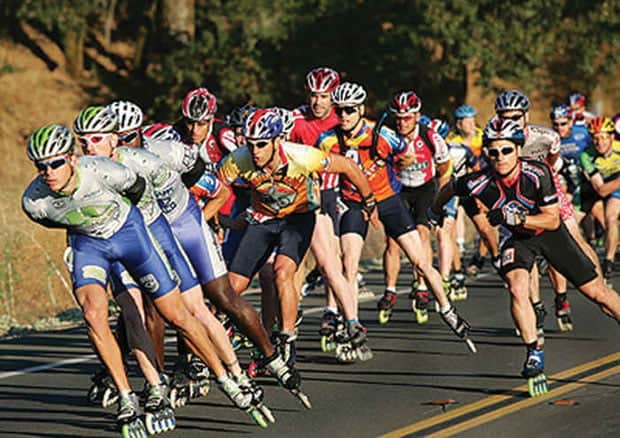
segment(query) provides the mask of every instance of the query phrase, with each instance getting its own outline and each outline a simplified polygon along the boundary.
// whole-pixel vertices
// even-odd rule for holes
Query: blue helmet
[[[251,139],[264,139],[266,140],[274,138],[280,135],[284,128],[283,121],[276,111],[271,109],[257,109],[246,117],[244,129],[244,137]]]
[[[562,118],[566,118],[571,119],[572,115],[572,113],[571,109],[568,105],[564,104],[560,104],[553,106],[550,113],[550,118],[552,121],[558,119]]]
[[[504,119],[494,116],[487,124],[483,132],[483,146],[488,147],[489,143],[496,140],[508,140],[518,145],[522,146],[525,142],[525,134],[522,128],[517,122],[510,119]]]
[[[430,117],[428,115],[424,114],[422,114],[419,118],[418,122],[419,124],[428,126],[430,125],[432,121]]]
[[[449,124],[444,120],[437,118],[432,120],[430,124],[427,126],[433,130],[438,133],[441,137],[445,139],[449,133],[450,129]]]
[[[455,109],[454,115],[456,119],[460,119],[468,117],[474,117],[478,114],[474,107],[471,106],[466,104],[464,104],[459,106]]]

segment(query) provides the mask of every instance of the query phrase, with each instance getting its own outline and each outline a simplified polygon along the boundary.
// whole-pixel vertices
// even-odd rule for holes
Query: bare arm
[[[202,210],[205,221],[208,221],[212,218],[217,218],[217,213],[226,202],[227,202],[231,195],[231,191],[228,185],[223,184],[218,192],[216,193],[215,197],[210,200],[209,201]]]
[[[613,180],[606,182],[605,183],[600,173],[596,173],[591,177],[590,181],[592,185],[595,190],[601,197],[605,197],[609,195],[620,188],[620,178],[616,178]]]
[[[452,183],[447,183],[449,184],[444,184],[436,195],[433,202],[431,206],[432,211],[438,214],[440,213],[444,205],[456,194]]]
[[[556,230],[560,225],[560,207],[558,203],[555,203],[544,207],[540,207],[541,212],[535,215],[525,215],[525,221],[521,224],[525,229],[534,230]]]

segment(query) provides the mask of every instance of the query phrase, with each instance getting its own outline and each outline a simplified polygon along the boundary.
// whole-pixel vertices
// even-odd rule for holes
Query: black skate
[[[267,428],[268,424],[267,421],[261,412],[253,404],[253,395],[250,388],[243,388],[232,378],[226,376],[222,378],[218,378],[218,386],[233,403],[238,409],[242,410],[248,414],[256,424],[263,428]]]
[[[325,311],[322,318],[319,333],[321,336],[321,350],[324,352],[330,352],[335,351],[336,347],[336,342],[335,338],[337,322],[337,315],[330,311]]]
[[[464,340],[467,346],[472,353],[476,353],[477,351],[474,342],[470,339],[468,335],[471,328],[470,324],[459,315],[458,314],[453,306],[445,312],[440,312],[443,319],[446,323],[456,335],[460,338]]]
[[[529,349],[525,363],[521,375],[528,380],[528,391],[531,397],[538,397],[548,392],[548,386],[547,379],[544,373],[544,352],[541,350],[536,348],[534,349]]]
[[[570,304],[566,297],[566,294],[558,294],[555,298],[555,311],[557,322],[559,327],[562,332],[573,331],[573,324],[571,316],[571,309]]]
[[[546,309],[543,302],[541,301],[533,305],[535,313],[536,319],[536,324],[538,343],[540,346],[544,345],[545,340],[544,327],[544,323],[547,313]]]
[[[303,284],[301,291],[301,295],[305,297],[312,293],[323,284],[323,279],[321,275],[319,270],[316,268],[306,275],[304,286]]]
[[[172,410],[168,396],[169,388],[164,384],[158,385],[147,385],[146,390],[146,399],[144,404],[145,418],[145,425],[149,434],[153,435],[173,430],[176,426],[176,421],[174,411]]]
[[[209,370],[198,357],[190,356],[177,361],[170,385],[170,403],[174,409],[184,406],[192,399],[206,396],[210,390],[209,375]]]
[[[453,275],[451,279],[451,283],[453,291],[453,300],[455,301],[466,300],[468,295],[467,289],[465,285],[465,276],[460,272],[458,272]]]
[[[391,318],[392,310],[396,302],[397,296],[395,292],[390,291],[386,290],[382,298],[378,301],[377,306],[379,313],[378,318],[379,324],[387,324]]]
[[[120,395],[118,399],[119,407],[116,420],[123,438],[146,438],[148,434],[144,424],[140,416],[139,406],[137,398],[134,393],[130,393],[129,396],[124,397]]]
[[[87,395],[89,401],[94,404],[101,403],[102,408],[107,408],[118,402],[118,392],[116,387],[108,373],[107,368],[103,367],[91,377],[92,383]]]
[[[295,342],[297,338],[297,334],[290,334],[279,332],[274,331],[272,338],[273,343],[276,349],[286,362],[289,367],[294,367],[296,363],[296,351]]]
[[[607,287],[612,287],[611,282],[611,278],[613,274],[614,268],[614,263],[613,261],[608,259],[604,259],[602,263],[602,271],[604,278],[604,282]]]
[[[355,351],[357,357],[362,361],[367,361],[373,358],[373,354],[370,348],[367,344],[367,330],[360,322],[354,322],[348,325],[348,330],[349,340],[352,346]]]
[[[276,354],[266,359],[264,365],[276,378],[281,386],[282,386],[291,392],[294,396],[298,398],[307,409],[311,409],[312,405],[307,395],[301,391],[301,377],[298,371],[293,367],[288,366],[279,354]]]
[[[271,423],[275,423],[276,419],[271,411],[264,403],[264,391],[255,381],[251,379],[244,372],[240,376],[235,377],[237,383],[241,389],[252,394],[252,405],[259,410],[263,417]]]
[[[356,350],[351,343],[347,328],[342,318],[338,318],[337,325],[335,337],[336,341],[336,358],[339,363],[353,363],[357,359],[357,355]]]

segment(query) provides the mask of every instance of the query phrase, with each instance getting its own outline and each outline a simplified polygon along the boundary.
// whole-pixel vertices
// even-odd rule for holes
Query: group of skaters
[[[394,94],[387,111],[375,122],[366,116],[366,89],[357,83],[342,82],[336,70],[316,67],[306,75],[307,103],[293,110],[239,106],[223,119],[217,118],[217,99],[206,87],[188,91],[177,122],[145,125],[143,109],[128,100],[87,107],[78,114],[71,129],[54,123],[33,132],[26,149],[39,174],[24,192],[22,205],[29,218],[47,227],[67,230],[65,259],[91,342],[104,368],[94,376],[89,398],[107,407],[118,401],[117,421],[123,437],[143,437],[175,428],[175,409],[208,392],[213,380],[233,403],[263,428],[275,420],[254,377],[269,374],[310,409],[295,363],[300,301],[307,254],[311,252],[326,290],[326,304],[320,327],[321,348],[343,363],[371,360],[367,331],[359,319],[359,264],[369,224],[385,231],[385,293],[378,303],[379,323],[388,323],[394,306],[402,251],[413,267],[412,304],[418,324],[426,323],[431,303],[448,326],[475,353],[469,324],[457,311],[453,302],[468,298],[461,256],[464,244],[464,215],[471,219],[479,235],[480,249],[468,271],[479,271],[485,250],[510,291],[512,319],[528,351],[521,375],[528,379],[532,397],[545,392],[543,319],[546,311],[540,298],[537,260],[545,260],[556,295],[556,314],[563,330],[573,329],[566,292],[568,281],[610,316],[620,321],[620,297],[603,282],[611,274],[618,239],[617,222],[620,211],[620,157],[617,122],[585,112],[585,97],[571,94],[568,104],[555,105],[550,113],[553,129],[529,123],[529,99],[513,89],[496,96],[495,115],[481,130],[476,124],[476,110],[467,104],[456,107],[454,131],[445,120],[424,116],[421,99],[411,89]],[[606,233],[603,268],[578,225],[585,217]],[[164,368],[164,323],[176,328],[178,357],[171,371]],[[127,376],[127,359],[132,353],[147,383],[140,395],[132,391]],[[260,313],[241,296],[258,276],[261,292]],[[108,322],[108,286],[121,310],[114,332]],[[252,346],[251,363],[244,370],[235,351],[240,343]],[[431,232],[436,235],[438,268],[434,267]]]

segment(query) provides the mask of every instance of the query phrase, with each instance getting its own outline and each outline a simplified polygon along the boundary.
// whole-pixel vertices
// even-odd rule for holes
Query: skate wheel
[[[242,345],[242,340],[240,335],[236,334],[231,338],[231,344],[234,351],[236,351],[240,349]]]
[[[123,438],[147,438],[147,431],[142,420],[138,418],[131,422],[132,423],[123,424],[121,428],[121,433]]]
[[[99,403],[99,399],[100,393],[98,386],[94,385],[89,389],[87,396],[87,398],[90,403],[97,404]]]
[[[321,337],[320,343],[321,347],[321,351],[323,352],[327,352],[328,350],[328,337],[324,335],[322,336]]]
[[[427,322],[429,317],[428,316],[428,312],[425,310],[421,310],[415,309],[415,314],[417,323],[419,324],[423,324]]]
[[[103,408],[107,408],[111,406],[117,402],[118,400],[118,393],[115,388],[109,388],[109,387],[104,390],[102,397],[101,404]]]
[[[518,337],[522,336],[521,335],[521,333],[519,329],[517,328],[515,328],[515,335]]]
[[[261,412],[267,420],[271,423],[275,423],[276,421],[275,417],[271,411],[266,405],[262,404],[259,407],[259,408]]]
[[[245,338],[243,346],[247,349],[252,349],[254,346],[253,342],[248,338]]]
[[[560,331],[565,332],[572,331],[573,329],[572,321],[567,316],[557,317],[557,322],[560,329]]]
[[[382,310],[380,310],[378,316],[378,322],[381,324],[387,324],[390,320],[391,315],[391,311],[386,309]]]
[[[477,349],[474,343],[471,339],[467,338],[466,337],[465,342],[469,350],[473,353],[477,353]]]
[[[356,354],[358,358],[362,361],[367,361],[372,359],[373,355],[372,350],[366,345],[364,345],[356,349]]]
[[[548,388],[547,379],[544,374],[539,374],[539,375],[528,379],[528,391],[531,397],[536,397],[541,396],[548,392]]]
[[[181,391],[180,392],[178,388],[173,388],[172,390],[171,388],[169,399],[170,397],[170,402],[173,408],[179,408],[185,406],[187,403],[187,397],[183,395]]]
[[[258,425],[262,428],[267,428],[268,424],[261,412],[255,408],[254,407],[250,407],[247,411],[248,413],[255,422]]]
[[[306,409],[312,409],[312,404],[308,396],[302,392],[298,392],[296,395],[302,403]]]

